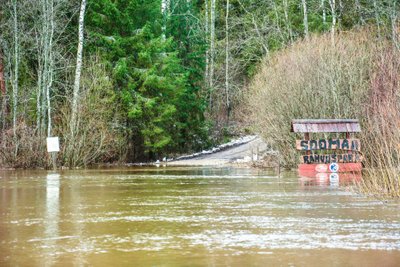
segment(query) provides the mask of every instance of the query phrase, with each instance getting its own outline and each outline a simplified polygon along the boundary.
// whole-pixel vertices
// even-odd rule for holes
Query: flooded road
[[[324,179],[299,179],[294,172],[283,173],[280,178],[270,171],[233,168],[160,168],[115,169],[53,172],[39,171],[0,171],[0,266],[400,266],[400,203],[385,203],[354,194],[345,184]]]

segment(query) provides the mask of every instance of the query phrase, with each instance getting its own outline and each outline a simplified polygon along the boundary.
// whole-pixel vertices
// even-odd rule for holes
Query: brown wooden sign
[[[360,140],[358,139],[321,139],[317,140],[296,140],[296,149],[299,150],[305,151],[316,150],[343,150],[360,151]]]
[[[363,158],[360,154],[316,154],[312,155],[302,155],[300,159],[302,163],[309,164],[315,163],[319,164],[326,163],[324,164],[333,163],[356,163],[361,162]]]

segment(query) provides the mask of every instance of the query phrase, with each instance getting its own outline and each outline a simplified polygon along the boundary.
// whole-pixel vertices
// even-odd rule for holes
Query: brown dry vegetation
[[[115,103],[113,106],[113,100],[115,93],[107,72],[104,65],[94,56],[87,60],[81,79],[82,83],[79,111],[77,117],[77,131],[72,135],[69,127],[71,118],[70,100],[66,99],[56,108],[60,111],[54,118],[54,136],[60,136],[61,151],[58,153],[57,164],[62,166],[73,167],[81,167],[106,162],[114,162],[124,159],[126,143],[124,139],[124,130],[119,126],[122,119],[115,115]],[[36,168],[40,166],[47,168],[51,166],[51,159],[46,150],[46,139],[37,135],[37,129],[28,126],[21,120],[16,131],[18,135],[14,136],[12,129],[4,131],[0,139],[0,166],[14,168]]]
[[[295,166],[298,159],[293,143],[298,136],[290,132],[290,121],[296,118],[359,118],[362,124],[363,131],[360,136],[365,157],[366,171],[362,185],[363,191],[375,194],[394,197],[400,197],[399,177],[400,155],[400,54],[390,41],[377,41],[374,31],[367,29],[337,34],[334,45],[329,35],[314,36],[308,40],[301,41],[267,59],[252,82],[247,96],[244,114],[251,119],[250,123],[256,132],[260,133],[281,155],[281,162],[287,166]]]

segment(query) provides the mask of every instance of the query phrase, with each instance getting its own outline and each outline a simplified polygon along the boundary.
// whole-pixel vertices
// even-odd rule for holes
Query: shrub
[[[364,192],[392,197],[400,197],[399,177],[400,163],[400,59],[398,51],[389,41],[381,40],[377,41],[373,29],[360,29],[362,30],[338,34],[333,45],[329,35],[314,36],[308,40],[303,40],[265,60],[250,86],[246,97],[244,114],[250,121],[254,130],[262,135],[281,155],[281,163],[292,168],[297,164],[298,157],[294,147],[295,139],[300,137],[290,132],[291,119],[300,118],[318,119],[325,118],[359,118],[363,130],[360,135],[365,161],[366,172],[361,187]]]
[[[68,100],[60,107],[60,111],[56,120],[57,129],[55,130],[62,139],[61,153],[60,157],[62,164],[70,167],[85,166],[97,163],[110,162],[123,159],[125,141],[123,127],[120,126],[119,120],[118,105],[115,100],[115,93],[107,72],[103,64],[101,64],[98,58],[95,57],[88,60],[82,76],[82,84],[77,121],[76,131],[73,136],[70,129],[71,111],[71,105]]]

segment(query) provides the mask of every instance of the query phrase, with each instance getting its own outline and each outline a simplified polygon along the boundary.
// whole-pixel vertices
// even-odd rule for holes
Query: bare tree
[[[163,40],[166,40],[166,26],[168,18],[168,12],[169,0],[162,0],[161,3],[161,13],[163,17],[162,28],[162,36]],[[81,8],[82,10],[82,7]]]
[[[321,0],[322,15],[323,23],[325,26],[327,21],[326,18],[326,11],[325,4],[325,0]]]
[[[0,81],[1,101],[1,111],[0,109],[1,121],[2,129],[4,130],[5,126],[5,118],[7,115],[7,104],[6,99],[7,96],[5,74],[5,69],[4,62],[3,57],[4,59],[3,53],[1,47],[0,50]],[[4,131],[3,132],[4,135]]]
[[[266,55],[268,56],[269,54],[269,49],[265,39],[262,35],[260,29],[260,28],[256,20],[255,15],[251,12],[244,6],[240,0],[238,0],[238,1],[242,8],[251,18],[251,22],[258,37],[265,54]]]
[[[38,62],[38,73],[36,102],[37,114],[37,127],[40,135],[44,134],[47,121],[47,136],[51,136],[52,125],[51,116],[51,108],[50,91],[52,90],[54,73],[54,44],[53,44],[55,28],[54,21],[54,0],[40,0],[40,17],[38,23],[39,27],[36,31],[36,40],[38,52],[37,54]]]
[[[1,48],[0,51],[0,91],[3,99],[5,97],[6,93],[5,77],[4,72],[3,54]]]
[[[209,0],[205,0],[205,38],[207,49],[206,47],[205,62],[205,83],[208,87],[210,83],[209,80]]]
[[[18,83],[19,75],[20,48],[19,34],[18,15],[17,0],[12,0],[12,7],[13,29],[13,52],[12,56],[13,60],[12,83],[12,91],[13,115],[12,113],[13,121],[13,132],[14,138],[16,138],[17,116],[18,101],[19,81]]]
[[[83,41],[84,43],[84,21],[86,5],[86,0],[82,0],[81,5],[79,18],[78,33],[78,43],[77,56],[75,76],[73,91],[72,107],[71,114],[71,120],[70,124],[72,137],[74,135],[75,131],[78,108],[79,97],[80,81],[82,65]],[[164,39],[165,37],[165,31],[164,34]]]
[[[211,20],[210,31],[210,60],[209,85],[210,91],[211,89],[210,96],[210,108],[212,108],[212,92],[214,85],[214,69],[215,49],[215,29],[216,13],[215,15],[216,9],[215,0],[211,0],[211,6],[210,15]]]
[[[306,0],[302,0],[303,13],[303,17],[304,33],[304,34],[307,39],[309,35],[308,24],[308,19],[307,8],[307,4]]]
[[[231,106],[230,102],[229,81],[229,63],[230,65],[229,58],[229,0],[226,0],[226,6],[225,27],[225,91],[226,97],[227,117],[227,122],[229,123],[230,112]]]
[[[397,4],[396,0],[392,0],[391,2],[390,9],[391,10],[390,15],[391,26],[392,34],[391,32],[392,38],[392,40],[394,44],[397,49],[400,49],[399,40],[399,35],[397,22],[398,16],[397,8]]]
[[[336,0],[329,0],[329,2],[331,9],[332,22],[331,29],[331,35],[332,45],[334,45],[335,39],[336,21]]]
[[[288,0],[283,0],[283,6],[285,21],[285,23],[289,37],[289,42],[292,43],[293,41],[293,35],[292,31],[291,24],[289,17],[289,11]]]

